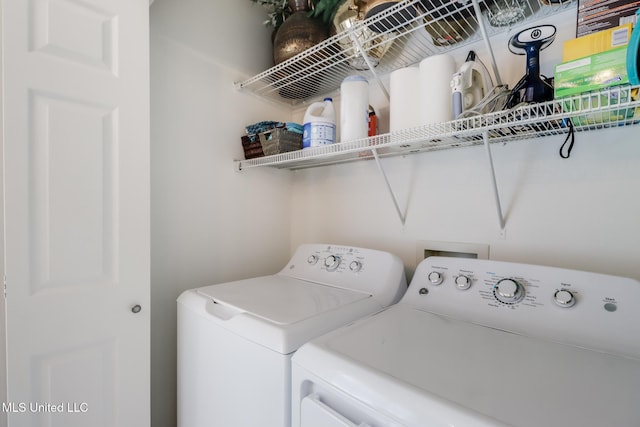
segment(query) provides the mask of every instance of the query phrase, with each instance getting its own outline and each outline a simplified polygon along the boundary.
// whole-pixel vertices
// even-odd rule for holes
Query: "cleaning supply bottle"
[[[323,102],[316,102],[310,105],[306,111],[304,118],[303,141],[303,148],[307,148],[321,146],[331,144],[335,142],[336,128],[336,119],[335,112],[331,98],[325,98]]]
[[[341,85],[340,126],[341,141],[351,141],[368,137],[369,117],[369,85],[367,79],[359,75],[352,75],[344,79]]]
[[[369,104],[368,111],[368,137],[370,137],[378,135],[379,131],[378,126],[378,120],[375,109],[370,105]]]

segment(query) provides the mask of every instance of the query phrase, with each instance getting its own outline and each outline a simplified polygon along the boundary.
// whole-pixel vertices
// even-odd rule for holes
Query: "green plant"
[[[314,9],[308,13],[310,17],[320,18],[326,26],[330,28],[336,11],[338,8],[345,0],[314,0]]]
[[[268,19],[264,21],[264,25],[273,27],[276,31],[279,27],[290,14],[291,13],[288,7],[287,0],[251,0],[251,1],[264,7],[268,10]]]
[[[268,10],[268,19],[264,21],[264,25],[272,27],[277,30],[282,23],[290,16],[291,12],[287,0],[251,0],[251,1],[264,7]],[[345,0],[308,0],[312,8],[308,16],[321,19],[324,24],[329,28],[331,27],[333,18],[335,13],[338,8]]]

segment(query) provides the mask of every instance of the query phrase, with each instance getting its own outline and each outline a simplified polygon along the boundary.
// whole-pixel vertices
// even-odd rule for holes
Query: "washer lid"
[[[253,315],[266,321],[280,325],[289,325],[371,297],[370,294],[328,286],[280,275],[273,275],[214,285],[197,289],[197,292],[210,298],[217,304],[221,304],[235,311]]]
[[[301,366],[346,392],[401,419],[409,426],[422,425],[424,419],[438,419],[433,425],[463,425],[461,414],[476,413],[479,420],[489,418],[505,424],[526,427],[553,426],[637,426],[640,419],[640,360],[583,349],[497,330],[421,311],[399,304],[377,315],[323,336],[303,346],[293,357],[294,367]]]

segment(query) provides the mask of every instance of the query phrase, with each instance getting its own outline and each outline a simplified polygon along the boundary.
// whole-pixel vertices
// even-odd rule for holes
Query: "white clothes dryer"
[[[297,427],[474,427],[503,426],[536,427],[571,427],[640,426],[640,282],[632,279],[563,269],[493,261],[432,257],[420,262],[407,292],[400,302],[380,313],[329,333],[302,346],[292,359],[292,426]]]
[[[302,344],[317,336],[379,311],[399,300],[407,288],[403,263],[399,258],[389,253],[369,249],[322,244],[307,244],[299,247],[287,265],[278,274],[215,285],[186,291],[178,297],[178,427],[289,427],[291,411],[291,357]]]

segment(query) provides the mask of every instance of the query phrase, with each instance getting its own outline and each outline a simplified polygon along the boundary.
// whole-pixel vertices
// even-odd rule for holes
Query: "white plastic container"
[[[369,85],[367,79],[358,75],[353,75],[344,79],[341,85],[340,126],[341,141],[346,141],[355,140],[368,137],[369,107]]]
[[[323,102],[317,102],[312,104],[308,107],[304,117],[303,142],[303,149],[331,144],[335,143],[336,127],[336,121],[335,112],[331,98],[325,98]]]

